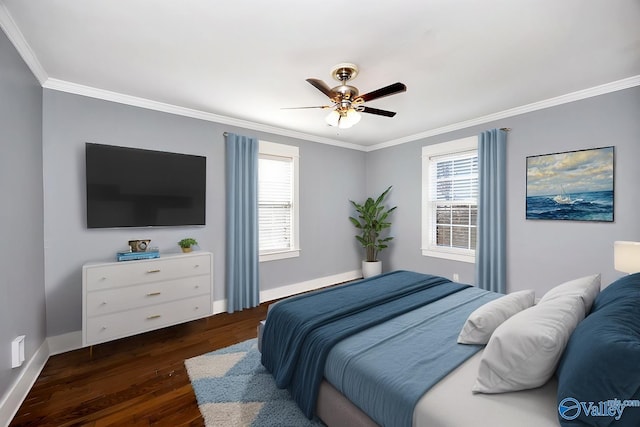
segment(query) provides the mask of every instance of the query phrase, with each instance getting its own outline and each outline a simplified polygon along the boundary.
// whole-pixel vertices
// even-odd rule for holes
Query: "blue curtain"
[[[506,131],[498,128],[483,132],[479,135],[478,154],[479,180],[477,243],[476,251],[476,283],[479,288],[501,293],[506,293]]]
[[[228,133],[226,137],[226,283],[227,309],[229,313],[259,305],[259,280],[258,213],[258,151],[259,143],[257,139]]]

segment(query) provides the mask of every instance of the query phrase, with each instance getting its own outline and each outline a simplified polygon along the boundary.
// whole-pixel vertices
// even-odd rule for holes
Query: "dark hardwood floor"
[[[184,364],[185,359],[234,344],[257,336],[257,324],[265,318],[269,302],[258,307],[231,314],[224,313],[207,318],[95,346],[91,355],[89,347],[51,357],[10,425],[14,427],[23,426],[204,426]]]

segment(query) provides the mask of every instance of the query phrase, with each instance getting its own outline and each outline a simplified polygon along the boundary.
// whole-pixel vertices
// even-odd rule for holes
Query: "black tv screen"
[[[200,156],[90,143],[86,143],[86,170],[87,228],[96,228],[205,225],[206,157]]]

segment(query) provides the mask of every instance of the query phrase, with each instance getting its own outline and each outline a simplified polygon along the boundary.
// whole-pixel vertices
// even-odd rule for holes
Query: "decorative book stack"
[[[121,252],[117,252],[116,257],[117,261],[139,260],[146,259],[160,258],[159,250],[152,250],[154,249],[140,252],[133,252],[127,251]]]

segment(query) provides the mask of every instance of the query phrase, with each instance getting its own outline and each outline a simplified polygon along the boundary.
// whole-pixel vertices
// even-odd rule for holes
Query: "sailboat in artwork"
[[[557,204],[571,204],[575,202],[569,197],[571,196],[567,195],[562,185],[561,188],[561,194],[556,195],[553,199]]]

